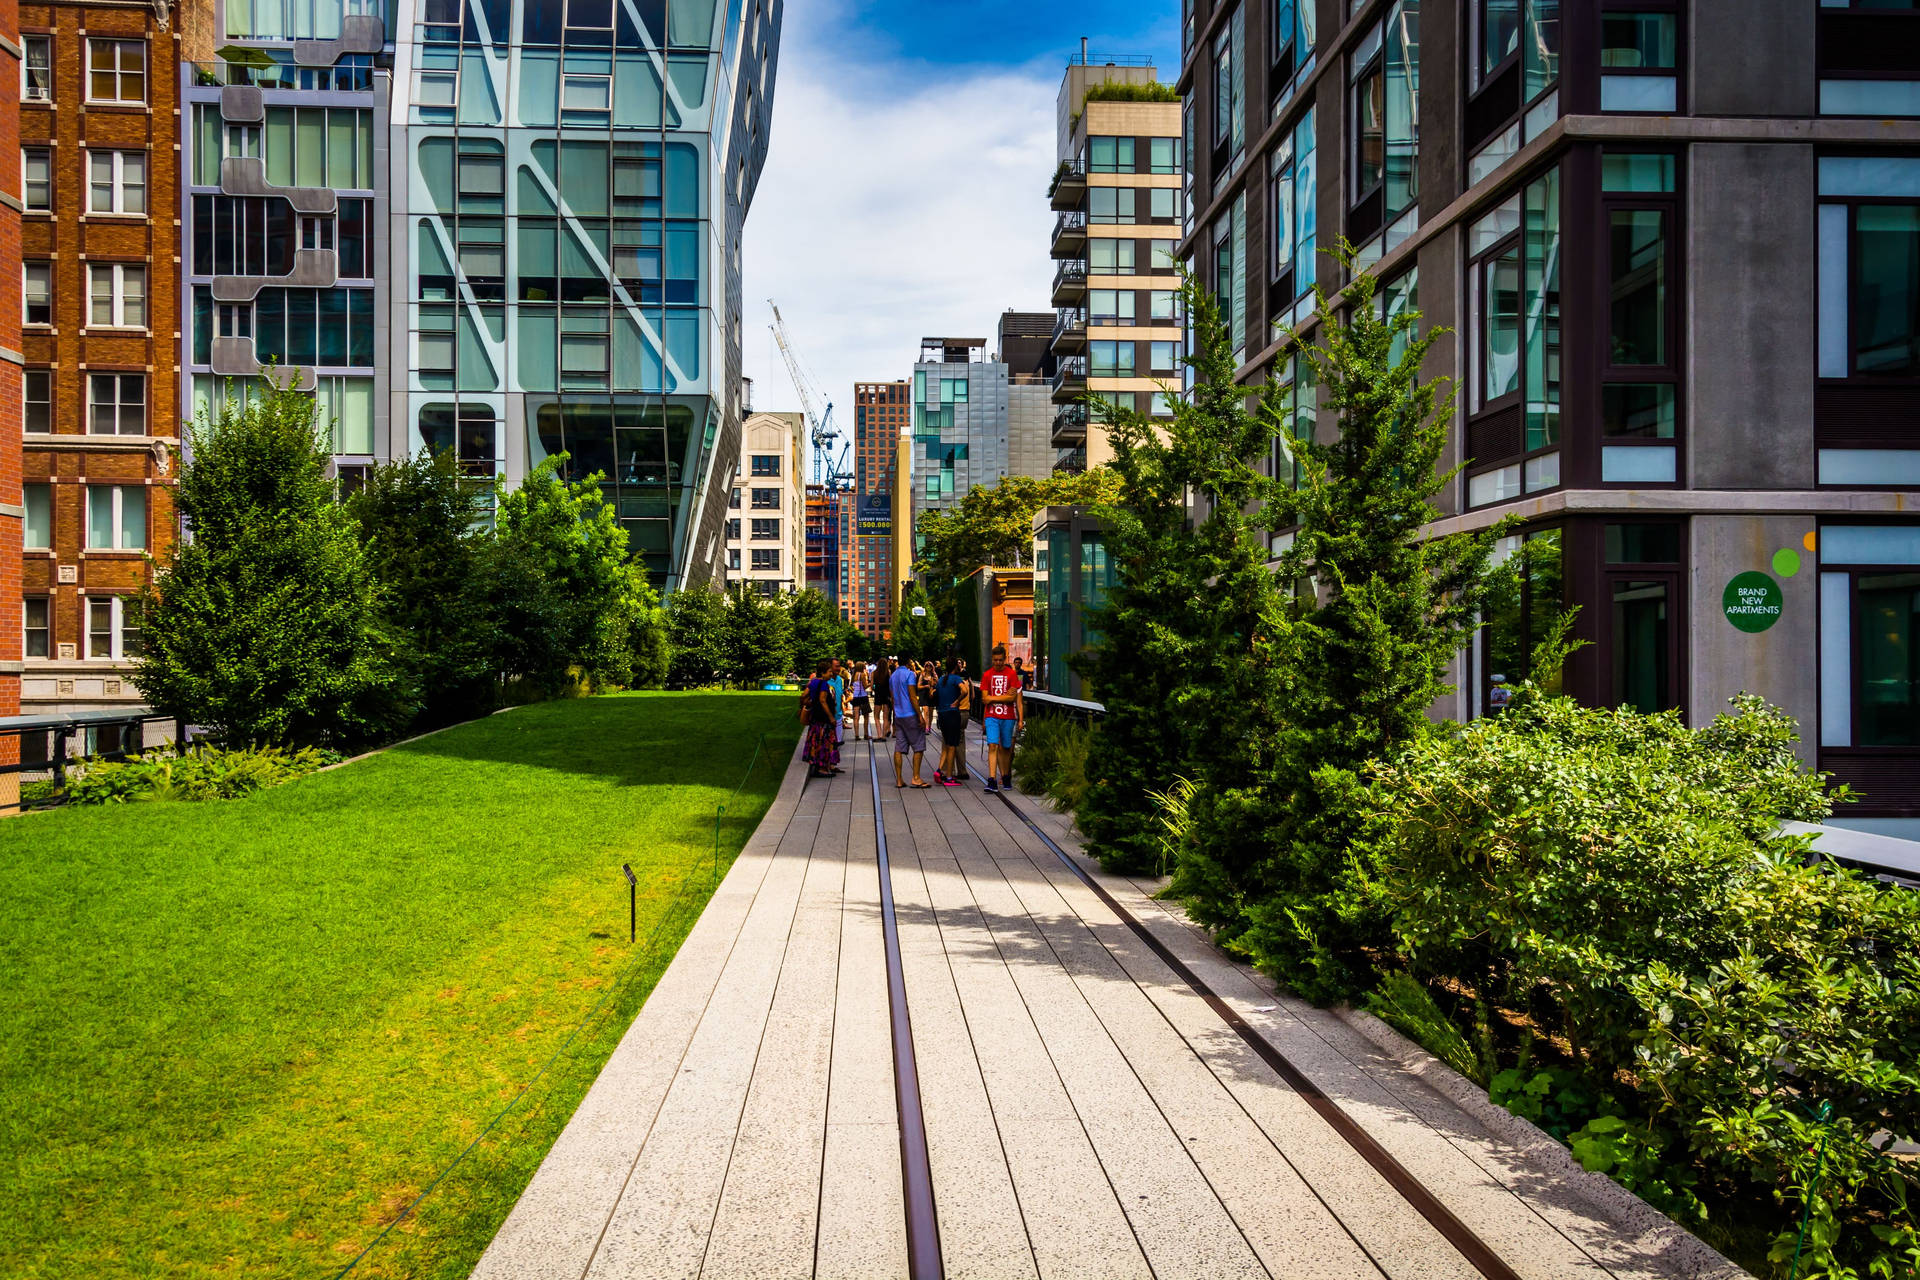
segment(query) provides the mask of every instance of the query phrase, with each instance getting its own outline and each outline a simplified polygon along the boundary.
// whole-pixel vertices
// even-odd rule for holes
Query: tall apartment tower
[[[851,495],[851,538],[843,540],[844,588],[841,601],[843,616],[867,635],[877,638],[891,630],[893,590],[897,578],[904,575],[894,564],[892,532],[892,495],[897,484],[908,479],[895,476],[900,432],[910,426],[911,382],[902,380],[856,384],[854,399],[854,489]]]
[[[1066,471],[1109,462],[1112,454],[1097,401],[1163,418],[1168,412],[1162,389],[1179,388],[1184,379],[1176,249],[1184,214],[1181,108],[1171,89],[1157,84],[1155,67],[1136,57],[1068,65],[1058,95],[1058,165],[1049,195],[1057,214],[1051,250],[1057,265],[1052,299],[1055,306],[1052,443]]]
[[[556,453],[570,477],[599,472],[637,558],[664,589],[722,579],[728,496],[742,441],[740,233],[765,157],[782,5],[693,0],[635,8],[603,0],[404,0],[390,10],[381,0],[215,0],[203,54],[196,53],[180,130],[190,184],[180,210],[190,229],[183,390],[202,406],[231,378],[249,378],[267,364],[319,397],[341,474],[426,447],[453,451],[469,475],[516,482]]]
[[[164,551],[174,531],[170,468],[180,418],[174,377],[179,347],[179,191],[175,132],[180,83],[179,35],[167,5],[90,2],[31,4],[19,10],[22,72],[18,121],[22,208],[16,240],[10,214],[4,243],[22,259],[23,300],[18,337],[6,337],[8,380],[19,371],[19,416],[8,418],[5,439],[23,441],[19,472],[0,462],[0,504],[15,503],[12,486],[23,478],[20,552],[6,546],[9,597],[18,565],[24,655],[7,639],[0,660],[21,656],[20,700],[27,714],[133,707],[139,703],[129,672],[139,649],[138,594],[147,581],[147,555]],[[117,742],[87,742],[86,749],[114,748]],[[15,523],[0,521],[10,540]]]
[[[750,582],[766,597],[802,589],[807,569],[809,498],[803,472],[805,418],[798,412],[754,412],[743,423],[741,461],[735,469],[726,526],[726,582]]]
[[[1426,368],[1460,388],[1449,462],[1464,462],[1442,528],[1477,529],[1513,513],[1541,552],[1525,587],[1487,618],[1442,713],[1463,718],[1494,710],[1496,684],[1524,679],[1533,640],[1562,608],[1579,607],[1565,688],[1586,703],[1681,709],[1698,725],[1744,689],[1764,696],[1798,718],[1803,756],[1864,795],[1839,821],[1920,830],[1920,130],[1920,12],[1856,0],[1755,0],[1738,6],[1543,0],[1375,0],[1269,6],[1186,0],[1183,73],[1191,216],[1181,255],[1221,300],[1248,384],[1271,376],[1288,388],[1297,433],[1337,431],[1282,328],[1313,328],[1311,284],[1339,288],[1342,268],[1319,250],[1346,236],[1383,281],[1382,306],[1419,311],[1422,330],[1445,327]]]

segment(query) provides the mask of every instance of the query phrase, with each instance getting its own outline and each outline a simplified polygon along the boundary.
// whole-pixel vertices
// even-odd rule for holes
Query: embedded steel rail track
[[[1407,1204],[1429,1222],[1486,1280],[1519,1280],[1518,1274],[1446,1207],[1436,1196],[1343,1110],[1300,1069],[1248,1023],[1041,828],[1004,791],[998,795],[1005,807],[1129,928],[1133,934],[1220,1017],[1239,1038],[1318,1113],[1331,1129],[1379,1174]]]

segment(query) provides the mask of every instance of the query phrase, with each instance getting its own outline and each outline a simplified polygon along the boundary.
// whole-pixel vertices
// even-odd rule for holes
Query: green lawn
[[[237,802],[76,808],[0,822],[0,1139],[13,1169],[0,1179],[0,1276],[25,1277],[332,1275],[346,1265],[533,1080],[524,1098],[420,1208],[357,1266],[355,1276],[465,1276],[633,1016],[711,892],[715,805],[729,798],[764,732],[767,749],[721,829],[721,873],[769,804],[798,731],[790,695],[645,693],[525,707]],[[639,943],[629,947],[623,861],[640,876]],[[599,1009],[547,1075],[533,1079],[598,1002]]]

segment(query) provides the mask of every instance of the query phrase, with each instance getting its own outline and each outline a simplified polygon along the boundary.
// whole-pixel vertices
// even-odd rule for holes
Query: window
[[[1136,221],[1137,190],[1133,188],[1103,187],[1093,187],[1088,190],[1089,222],[1095,224],[1131,223]]]
[[[86,647],[85,657],[90,660],[123,660],[139,656],[142,651],[138,600],[117,596],[88,598],[85,602],[87,622]]]
[[[422,69],[415,70],[413,101],[423,120],[451,122],[459,99],[458,87],[459,79],[457,70]]]
[[[1149,139],[1150,173],[1168,175],[1182,173],[1180,139],[1159,137]]]
[[[88,377],[89,399],[89,433],[96,435],[147,435],[145,384],[145,374],[90,373]]]
[[[1607,111],[1673,113],[1677,108],[1676,46],[1678,16],[1670,12],[1605,12],[1601,19],[1601,109]]]
[[[1179,304],[1178,292],[1166,290],[1156,290],[1149,293],[1150,311],[1150,318],[1155,321],[1164,321],[1174,325],[1182,321]]]
[[[1174,341],[1153,341],[1150,347],[1150,372],[1156,375],[1165,375],[1177,372],[1179,365],[1179,343]]]
[[[1090,363],[1089,375],[1095,377],[1132,377],[1135,371],[1135,344],[1130,341],[1094,341],[1089,343]]]
[[[1479,59],[1480,83],[1490,78],[1518,51],[1520,32],[1520,0],[1475,0]]]
[[[1271,187],[1272,273],[1277,296],[1284,304],[1310,292],[1317,275],[1317,233],[1314,111],[1308,110],[1274,152]]]
[[[307,216],[300,219],[300,248],[305,251],[331,250],[334,246],[333,219],[329,218]]]
[[[1136,158],[1136,138],[1092,137],[1089,141],[1089,171],[1096,173],[1133,173],[1137,171]]]
[[[561,93],[561,124],[566,125],[605,125],[610,118],[611,100],[611,77],[604,75],[584,75],[568,74],[562,76]]]
[[[1534,649],[1549,633],[1564,609],[1565,558],[1562,532],[1555,528],[1502,539],[1496,548],[1495,565],[1509,563],[1509,572],[1498,575],[1481,617],[1483,624],[1473,643],[1477,675],[1471,712],[1477,717],[1498,711],[1506,705],[1510,689],[1531,678]],[[1562,691],[1562,677],[1558,671],[1541,672],[1543,691],[1555,696]]]
[[[1822,575],[1820,589],[1821,746],[1827,747],[1920,747],[1920,526],[1904,525],[1823,526],[1817,536]]]
[[[1308,69],[1313,65],[1316,39],[1317,0],[1274,0],[1272,71],[1269,82],[1275,86],[1276,106],[1290,98]]]
[[[1819,159],[1819,375],[1824,378],[1920,379],[1920,157],[1834,157]]]
[[[1681,528],[1672,524],[1609,524],[1604,531],[1607,588],[1611,606],[1608,641],[1611,682],[1610,706],[1629,706],[1649,715],[1679,705],[1676,672],[1682,667],[1675,634],[1682,624],[1678,608],[1681,571]]]
[[[1133,291],[1090,290],[1089,323],[1095,325],[1131,325],[1135,324],[1136,295]]]
[[[1602,159],[1602,191],[1608,236],[1609,342],[1602,387],[1602,482],[1666,485],[1678,481],[1677,417],[1678,391],[1678,311],[1672,288],[1677,157],[1660,154],[1607,153]]]
[[[726,540],[731,541],[739,541],[741,537],[741,520],[733,517],[726,522]]]
[[[324,376],[317,379],[316,396],[320,422],[331,426],[331,452],[336,455],[368,456],[374,453],[373,381],[363,377]],[[487,467],[483,474],[492,474],[492,467]]]
[[[31,369],[24,372],[23,385],[23,430],[28,433],[48,433],[52,431],[52,393],[53,371],[48,369]]]
[[[257,358],[263,363],[276,361],[284,365],[369,368],[373,365],[373,290],[362,288],[305,289],[305,288],[263,288],[255,299],[252,320]],[[431,308],[421,307],[421,327],[427,327]],[[451,330],[451,315],[445,319]]]
[[[53,267],[50,262],[26,262],[23,267],[23,322],[29,325],[48,325],[52,323],[52,291]]]
[[[780,567],[780,550],[776,548],[770,549],[756,548],[751,551],[751,568],[755,571],[778,571]]]
[[[146,153],[137,151],[91,151],[89,155],[89,212],[97,214],[144,214],[147,210]]]
[[[146,548],[146,489],[140,486],[88,486],[86,490],[87,518],[87,548],[95,550],[140,550]]]
[[[53,170],[52,153],[48,148],[22,148],[22,200],[26,212],[51,212],[53,198]]]
[[[1351,80],[1352,110],[1352,203],[1356,204],[1368,197],[1380,186],[1384,173],[1385,143],[1385,70],[1381,54],[1382,28],[1376,26],[1354,53]]]
[[[780,491],[775,488],[753,488],[752,493],[752,508],[760,510],[778,510],[780,506]]]
[[[146,102],[146,46],[144,41],[91,38],[87,41],[88,73],[88,100],[92,102],[142,104]]]
[[[24,601],[24,634],[23,655],[27,658],[46,658],[50,656],[51,613],[49,597],[26,597]]]
[[[751,465],[751,474],[756,477],[777,477],[781,474],[780,461],[780,455],[765,455],[757,454],[752,456]]]
[[[1136,251],[1136,241],[1102,238],[1089,239],[1089,274],[1131,274],[1135,271]]]
[[[1237,65],[1237,57],[1244,45],[1233,39],[1234,30],[1240,27],[1242,17],[1237,11],[1227,26],[1222,28],[1214,43],[1213,140],[1216,148],[1229,147],[1229,153],[1237,148],[1228,146],[1234,142],[1236,116],[1240,103],[1241,79]]]
[[[730,492],[728,507],[732,510],[738,510],[741,506],[741,491],[739,487],[733,487]],[[738,470],[736,466],[736,477],[738,474]]]
[[[47,550],[52,547],[52,487],[46,483],[36,484],[29,483],[23,487],[25,512],[23,546],[27,549]]]
[[[89,324],[97,327],[142,328],[146,327],[146,267],[142,265],[111,263],[90,263],[88,267],[90,304]]]
[[[51,100],[53,80],[52,73],[52,37],[48,35],[24,35],[21,40],[23,48],[21,101],[30,102],[47,102]]]
[[[250,338],[252,334],[252,308],[250,304],[222,303],[217,308],[217,336],[224,338]]]
[[[1554,168],[1469,227],[1469,285],[1475,367],[1470,385],[1473,416],[1468,431],[1469,466],[1480,469],[1468,479],[1469,505],[1480,505],[1556,487],[1561,483],[1560,452],[1561,370],[1559,173]]]

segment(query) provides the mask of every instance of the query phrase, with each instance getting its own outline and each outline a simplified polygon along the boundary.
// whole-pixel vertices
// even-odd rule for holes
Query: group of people
[[[1008,665],[1005,645],[995,645],[989,669],[975,683],[962,656],[950,654],[943,664],[891,658],[875,663],[826,658],[819,661],[802,698],[802,718],[807,727],[803,755],[814,778],[840,774],[840,750],[850,729],[856,741],[893,739],[897,788],[958,787],[971,779],[965,744],[966,726],[976,710],[980,711],[988,752],[988,773],[983,788],[992,793],[1012,786],[1012,761],[1016,737],[1024,728],[1026,674],[1016,665]],[[942,752],[931,783],[921,778],[929,724],[938,728]]]

